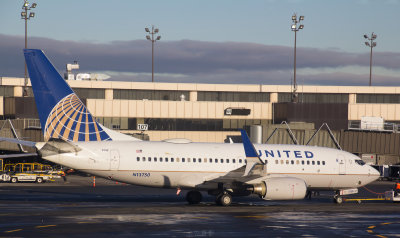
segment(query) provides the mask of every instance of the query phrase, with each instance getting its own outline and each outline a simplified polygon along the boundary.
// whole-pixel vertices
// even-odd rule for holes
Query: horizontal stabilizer
[[[82,150],[81,148],[74,144],[70,142],[62,140],[63,139],[51,139],[50,141],[46,142],[42,142],[37,144],[37,149],[38,149],[41,156],[44,157],[58,154],[69,153],[76,153]]]

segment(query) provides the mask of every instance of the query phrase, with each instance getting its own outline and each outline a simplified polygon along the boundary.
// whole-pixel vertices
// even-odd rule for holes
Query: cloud
[[[293,73],[293,48],[283,46],[238,42],[211,42],[184,40],[180,41],[158,41],[155,45],[155,63],[156,81],[167,82],[224,83],[269,84],[290,84]],[[66,64],[78,60],[82,72],[88,72],[95,73],[108,72],[112,80],[135,81],[151,81],[151,42],[144,40],[122,41],[101,44],[88,42],[62,41],[32,36],[29,40],[29,47],[42,49],[62,74]],[[338,85],[364,85],[369,78],[369,53],[361,54],[341,51],[333,49],[297,48],[297,64],[299,84],[303,81],[307,84]],[[0,76],[21,77],[24,73],[22,50],[24,43],[23,37],[0,34]],[[373,72],[375,85],[400,85],[400,53],[386,52],[374,52],[374,67],[381,69]]]

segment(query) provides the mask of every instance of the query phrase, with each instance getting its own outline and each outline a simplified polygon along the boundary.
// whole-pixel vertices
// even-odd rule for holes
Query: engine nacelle
[[[265,200],[293,200],[302,199],[305,197],[307,190],[307,186],[304,180],[296,178],[280,177],[272,178],[267,180],[262,182],[263,183],[253,185],[253,193],[257,194]]]

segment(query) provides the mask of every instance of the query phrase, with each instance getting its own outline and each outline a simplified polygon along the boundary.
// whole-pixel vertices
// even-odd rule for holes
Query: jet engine
[[[307,186],[304,180],[296,178],[288,177],[278,177],[276,178],[271,178],[261,182],[261,183],[253,185],[253,193],[259,195],[262,199],[267,200],[291,200],[302,199],[305,197],[307,190]]]

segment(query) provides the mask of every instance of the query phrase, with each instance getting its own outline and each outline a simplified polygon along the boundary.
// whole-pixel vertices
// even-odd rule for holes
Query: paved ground
[[[332,193],[323,193],[311,200],[280,202],[263,201],[256,197],[234,198],[234,204],[229,207],[219,207],[214,204],[214,198],[205,194],[204,203],[190,207],[184,200],[184,193],[176,197],[175,190],[165,189],[155,189],[121,184],[97,178],[95,188],[91,177],[68,176],[68,183],[64,183],[60,180],[46,184],[24,183],[18,184],[0,183],[0,237],[103,237],[126,236],[206,237],[344,237],[400,237],[400,205],[385,201],[372,201],[360,203],[350,202],[341,205],[333,204],[331,200]],[[367,187],[373,192],[381,193],[392,188],[392,182],[377,182]],[[357,197],[377,197],[377,195],[361,188]]]

